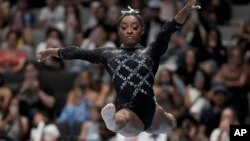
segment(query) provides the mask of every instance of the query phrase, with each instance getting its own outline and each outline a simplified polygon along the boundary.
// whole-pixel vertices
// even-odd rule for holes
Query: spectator
[[[57,127],[54,123],[50,123],[47,115],[39,111],[35,113],[33,117],[33,121],[35,126],[31,129],[30,140],[33,141],[41,141],[39,140],[46,141],[59,141],[60,137],[60,133]]]
[[[207,138],[204,137],[199,134],[198,129],[198,125],[199,125],[198,121],[193,118],[192,116],[188,115],[183,115],[179,120],[180,124],[173,134],[172,134],[168,137],[168,141],[181,141],[185,140],[192,141],[207,141]]]
[[[12,96],[12,91],[7,87],[0,87],[0,103],[1,101],[0,106],[0,114],[1,120],[2,120],[4,116],[8,111],[8,107],[10,102],[11,102]]]
[[[90,119],[90,107],[94,105],[96,101],[97,96],[97,92],[93,89],[93,82],[91,73],[87,71],[82,71],[76,76],[73,89],[68,93],[68,98],[67,96],[66,104],[61,113],[57,121],[60,126],[64,127],[69,130],[68,134],[73,134],[72,132],[76,131],[73,128],[78,125]]]
[[[102,47],[116,47],[116,46],[113,42],[109,41],[109,34],[106,30],[106,26],[100,25],[96,27],[95,27],[91,32],[89,36],[89,38],[84,40],[81,46],[81,48],[88,49],[92,49]]]
[[[222,113],[220,123],[218,128],[214,129],[212,133],[211,132],[210,141],[229,141],[229,131],[230,125],[235,125],[239,124],[237,118],[237,116],[235,112],[232,108],[225,108]]]
[[[53,28],[48,28],[46,32],[45,39],[43,42],[39,43],[36,49],[36,53],[46,48],[52,47],[58,44],[62,44],[63,40],[63,36],[61,32],[57,29]],[[60,70],[64,68],[64,62],[58,58],[54,57],[50,57],[40,64],[41,69],[48,70]]]
[[[229,57],[230,58],[228,63],[221,68],[216,75],[214,79],[214,83],[220,83],[226,86],[229,90],[231,94],[230,98],[229,99],[229,103],[232,107],[236,108],[238,118],[239,118],[240,123],[244,123],[244,121],[247,115],[246,111],[248,110],[247,89],[246,90],[247,82],[247,71],[245,66],[244,65],[244,54],[240,48],[236,47],[231,49],[231,53]]]
[[[222,85],[216,84],[218,85],[214,85],[208,95],[211,95],[211,106],[204,109],[203,110],[200,117],[200,128],[204,129],[204,133],[202,133],[206,136],[209,136],[213,130],[217,127],[218,127],[220,121],[220,117],[223,110],[227,105],[228,98],[227,98],[229,94],[228,90]]]
[[[97,11],[100,6],[101,3],[99,1],[95,1],[89,2],[91,1],[85,2],[90,3],[88,4],[85,4],[83,3],[84,1],[82,1],[81,6],[79,6],[80,10],[81,10],[81,14],[82,28],[84,32],[96,26],[98,23],[97,19],[95,15],[96,15]],[[90,4],[90,7],[89,5],[89,4]]]
[[[64,31],[65,43],[68,44],[72,44],[73,38],[76,33],[77,32],[81,31],[81,25],[80,16],[80,12],[77,6],[77,5],[71,3],[71,4],[66,5],[65,8],[65,16],[64,27]]]
[[[38,24],[37,22],[38,27],[42,28],[45,27],[51,27],[51,26],[55,28],[61,29],[65,16],[64,18],[64,7],[63,7],[58,4],[60,2],[57,0],[46,0],[46,7],[43,7],[41,10],[40,14],[38,18]]]
[[[244,51],[250,50],[250,46],[249,48],[250,44],[250,19],[247,21],[245,21],[241,23],[240,24],[236,29],[236,30],[233,36],[237,41],[237,43],[243,50]]]
[[[222,45],[221,36],[219,29],[215,28],[214,28],[210,30],[207,35],[207,40],[204,48],[199,49],[199,59],[201,62],[209,60],[212,60],[216,62],[218,66],[219,67],[225,63],[226,63],[227,59],[227,52],[226,48]]]
[[[182,60],[180,60],[180,62],[179,66],[177,70],[177,74],[179,77],[179,78],[183,80],[186,86],[189,85],[193,85],[194,83],[194,79],[196,75],[199,70],[198,65],[197,55],[197,51],[193,48],[189,48],[184,52],[184,56]]]
[[[4,77],[2,73],[0,73],[0,89],[3,85],[4,87]]]
[[[155,38],[160,31],[161,27],[162,26],[164,22],[161,19],[160,21],[159,14],[160,10],[161,2],[157,0],[149,0],[147,4],[148,8],[145,12],[144,27],[144,33],[141,40],[141,44],[144,46],[148,45],[153,42]]]
[[[6,47],[3,47],[4,45],[1,47],[0,52],[0,72],[4,73],[7,72],[13,72],[11,73],[19,72],[23,67],[25,63],[28,58],[28,54],[29,55],[25,50],[18,46],[18,42],[21,36],[19,32],[15,31],[10,31],[7,36],[7,40]]]
[[[95,16],[97,20],[97,25],[98,25],[102,24],[106,22],[107,12],[108,12],[108,8],[103,5],[99,5],[99,6],[96,12]]]
[[[92,107],[91,109],[90,107],[90,113],[91,117],[90,119],[92,120],[84,122],[82,126],[81,131],[79,138],[80,140],[93,141],[101,141],[100,126],[102,125],[106,126],[102,123],[105,123],[102,121],[101,114],[100,116],[101,109],[96,107]]]
[[[18,97],[20,99],[21,109],[21,114],[28,116],[30,120],[34,115],[36,111],[41,111],[49,115],[52,120],[53,116],[54,116],[53,111],[54,106],[55,108],[55,99],[49,87],[50,86],[44,86],[40,83],[39,76],[39,70],[37,66],[33,63],[28,62],[24,68],[24,73],[23,71],[24,78],[23,82],[22,82],[19,90]]]
[[[184,53],[185,49],[188,46],[185,40],[181,36],[177,34],[173,34],[171,37],[169,44],[168,51],[164,53],[164,54],[161,58],[161,62],[165,64],[168,64],[169,61],[173,59],[175,61],[174,63],[176,64]]]
[[[211,23],[213,25],[217,24],[222,25],[228,24],[230,20],[232,15],[232,11],[230,3],[226,0],[205,0],[207,1],[203,1],[204,9],[204,11],[208,11],[207,17]]]
[[[0,5],[0,27],[1,29],[6,27],[9,23],[8,24],[9,20],[10,10],[11,9],[10,4],[8,1],[3,1],[5,2],[1,2]]]
[[[175,116],[179,116],[180,114],[181,109],[182,105],[182,98],[178,92],[175,85],[174,79],[173,72],[170,71],[166,69],[161,69],[163,70],[160,70],[157,76],[157,77],[154,88],[155,94],[157,101],[165,110],[170,112],[171,113]]]
[[[19,102],[17,98],[11,98],[10,97],[12,97],[12,93],[10,89],[8,88],[1,88],[0,92],[1,98],[3,98],[3,100],[1,103],[1,111],[0,130],[0,138],[5,138],[3,139],[11,140],[15,141],[22,140],[24,136],[28,133],[29,126],[28,119],[25,117],[20,115],[19,110]],[[9,98],[9,101],[8,105],[6,105],[6,101],[8,101],[8,100],[6,97],[10,96]],[[8,95],[4,97],[2,97],[4,95]],[[3,105],[2,104],[3,101]]]
[[[194,87],[189,86],[186,90],[186,94],[184,96],[184,106],[188,112],[189,113],[197,120],[199,120],[201,114],[203,110],[209,107],[210,106],[208,101],[204,96],[205,94],[203,90],[201,89],[199,89],[199,85],[201,85],[205,82],[200,82],[202,84],[197,83],[195,83]]]
[[[23,36],[23,42],[26,44],[31,45],[32,43],[32,31],[31,31],[34,24],[34,18],[32,14],[27,8],[27,4],[26,0],[19,0],[17,4],[13,6],[10,17],[11,16],[12,18],[8,20],[10,20],[9,24],[4,30],[4,32],[5,36],[7,32],[11,30],[16,30],[21,32]]]
[[[168,21],[172,20],[172,19],[182,7],[183,6],[181,2],[180,1],[170,0],[163,0],[162,4],[161,5],[160,14],[159,12],[160,18],[160,19],[164,21]]]

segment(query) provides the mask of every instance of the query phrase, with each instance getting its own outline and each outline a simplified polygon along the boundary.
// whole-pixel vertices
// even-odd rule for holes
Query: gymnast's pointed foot
[[[111,104],[107,104],[103,109],[102,107],[101,115],[108,129],[112,131],[116,128],[115,125],[116,127],[115,122],[115,110],[116,112],[115,105],[113,103],[109,103]]]

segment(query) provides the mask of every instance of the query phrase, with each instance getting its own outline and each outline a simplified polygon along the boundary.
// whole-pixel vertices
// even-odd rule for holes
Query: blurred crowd
[[[233,13],[232,8],[235,4],[247,4],[250,0],[206,0],[198,1],[202,9],[191,14],[181,30],[172,35],[167,52],[162,57],[160,67],[155,79],[154,90],[157,101],[166,111],[171,113],[177,118],[178,126],[170,135],[156,134],[150,135],[145,133],[133,138],[126,138],[108,131],[100,115],[101,108],[107,103],[116,102],[116,95],[107,73],[100,64],[91,64],[85,61],[75,60],[67,61],[52,57],[40,63],[36,63],[36,53],[46,48],[61,44],[65,46],[77,46],[81,48],[90,50],[103,47],[112,47],[116,48],[120,46],[117,30],[117,25],[121,11],[129,5],[135,9],[139,9],[145,23],[145,31],[140,43],[145,47],[154,40],[165,21],[170,21],[186,2],[185,0],[49,0],[0,0],[0,120],[0,141],[21,141],[25,140],[34,141],[59,141],[63,140],[90,141],[201,141],[229,141],[229,124],[249,124],[250,64],[250,19],[244,19],[235,26],[234,32],[231,38],[234,42],[230,44],[223,44],[223,38],[218,27],[230,25]],[[9,77],[15,75],[17,79],[14,87],[9,81]],[[55,91],[55,85],[61,87],[64,91]],[[72,74],[70,79],[66,79],[67,74]],[[51,74],[44,77],[44,73]],[[59,81],[58,77],[62,77]]]

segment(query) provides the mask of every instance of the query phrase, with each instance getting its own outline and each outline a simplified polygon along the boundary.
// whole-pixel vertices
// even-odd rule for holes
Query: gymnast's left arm
[[[173,33],[178,30],[179,30],[186,20],[190,12],[197,9],[201,9],[201,7],[200,5],[196,5],[196,0],[188,0],[188,1],[184,7],[176,14],[172,21],[168,22],[165,23],[162,28],[160,32],[156,38],[156,39],[151,46],[152,46],[152,50],[155,56],[157,56],[161,55],[167,50],[168,44],[169,41],[172,34]]]
[[[91,50],[82,49],[76,46],[67,46],[69,47],[59,48],[48,48],[38,53],[37,56],[38,62],[42,61],[46,59],[51,56],[53,56],[66,60],[78,59],[88,61],[92,63],[98,64],[96,63],[101,63],[105,60],[104,55],[103,56],[105,50],[109,48],[99,48]]]

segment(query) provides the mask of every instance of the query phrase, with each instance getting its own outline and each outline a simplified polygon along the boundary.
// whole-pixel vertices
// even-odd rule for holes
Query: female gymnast
[[[79,59],[86,60],[92,63],[99,63],[103,65],[112,78],[112,82],[117,94],[119,107],[115,107],[114,104],[108,104],[102,109],[101,114],[108,129],[114,132],[118,132],[124,136],[137,136],[140,132],[145,131],[149,133],[167,133],[176,127],[176,121],[172,114],[165,112],[157,103],[154,99],[154,94],[152,86],[154,81],[155,73],[157,72],[161,55],[166,51],[172,33],[181,28],[187,18],[188,14],[193,10],[202,8],[196,4],[195,0],[188,0],[186,4],[182,10],[180,10],[171,22],[166,22],[163,26],[155,41],[147,47],[144,47],[139,44],[140,39],[144,31],[144,26],[143,21],[137,10],[131,9],[129,6],[129,11],[122,11],[122,15],[120,18],[118,26],[118,32],[122,45],[118,48],[99,48],[92,50],[86,50],[71,46],[63,48],[57,46],[52,48],[45,49],[37,54],[38,61],[42,61],[50,56],[55,56],[64,59]]]

